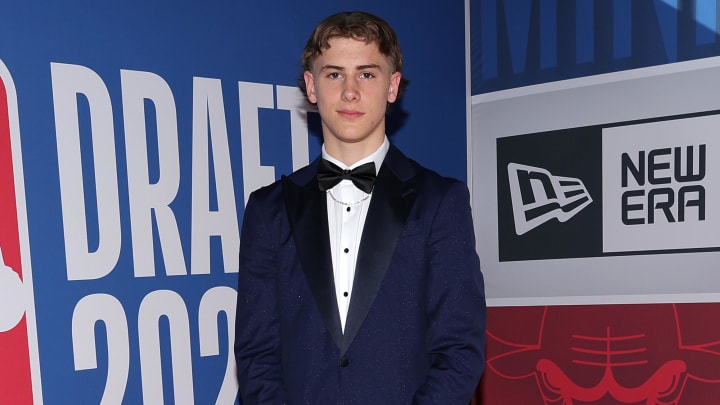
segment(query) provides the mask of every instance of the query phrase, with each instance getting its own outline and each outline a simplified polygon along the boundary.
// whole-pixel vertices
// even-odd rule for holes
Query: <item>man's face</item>
[[[331,155],[341,157],[349,146],[362,157],[374,152],[384,140],[385,130],[385,115],[387,103],[395,102],[401,76],[400,72],[393,72],[387,58],[380,53],[376,43],[369,43],[349,38],[334,38],[329,41],[330,47],[322,52],[315,60],[312,70],[304,73],[308,99],[317,105],[321,117],[325,147]]]

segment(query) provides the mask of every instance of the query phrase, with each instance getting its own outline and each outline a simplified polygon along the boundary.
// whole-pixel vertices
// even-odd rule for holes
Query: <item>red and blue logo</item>
[[[22,405],[42,402],[39,380],[39,358],[35,323],[29,241],[25,205],[23,171],[21,155],[16,93],[12,79],[4,63],[0,60],[0,360],[0,404],[15,404]]]

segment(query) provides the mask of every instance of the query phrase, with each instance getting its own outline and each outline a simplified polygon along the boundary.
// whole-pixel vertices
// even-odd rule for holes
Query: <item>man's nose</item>
[[[360,97],[359,87],[357,81],[357,79],[352,77],[348,77],[344,82],[343,88],[342,95],[344,101],[357,101]]]

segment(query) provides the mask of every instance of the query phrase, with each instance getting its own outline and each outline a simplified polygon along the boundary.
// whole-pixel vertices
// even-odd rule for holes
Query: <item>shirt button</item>
[[[346,210],[348,212],[352,211],[351,210],[351,207],[347,207]]]
[[[348,297],[349,293],[348,295],[348,292],[343,292],[343,296],[346,297]]]
[[[348,253],[349,252],[349,248],[345,248],[343,251],[345,252],[343,253]]]
[[[342,358],[340,364],[341,367],[347,367],[349,363],[349,360],[346,358]]]

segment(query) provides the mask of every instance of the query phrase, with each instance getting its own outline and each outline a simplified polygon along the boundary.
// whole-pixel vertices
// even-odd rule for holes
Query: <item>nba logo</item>
[[[0,59],[0,360],[0,404],[42,404],[39,361],[30,260],[30,250],[27,226],[23,172],[16,93],[13,81],[4,63]]]

